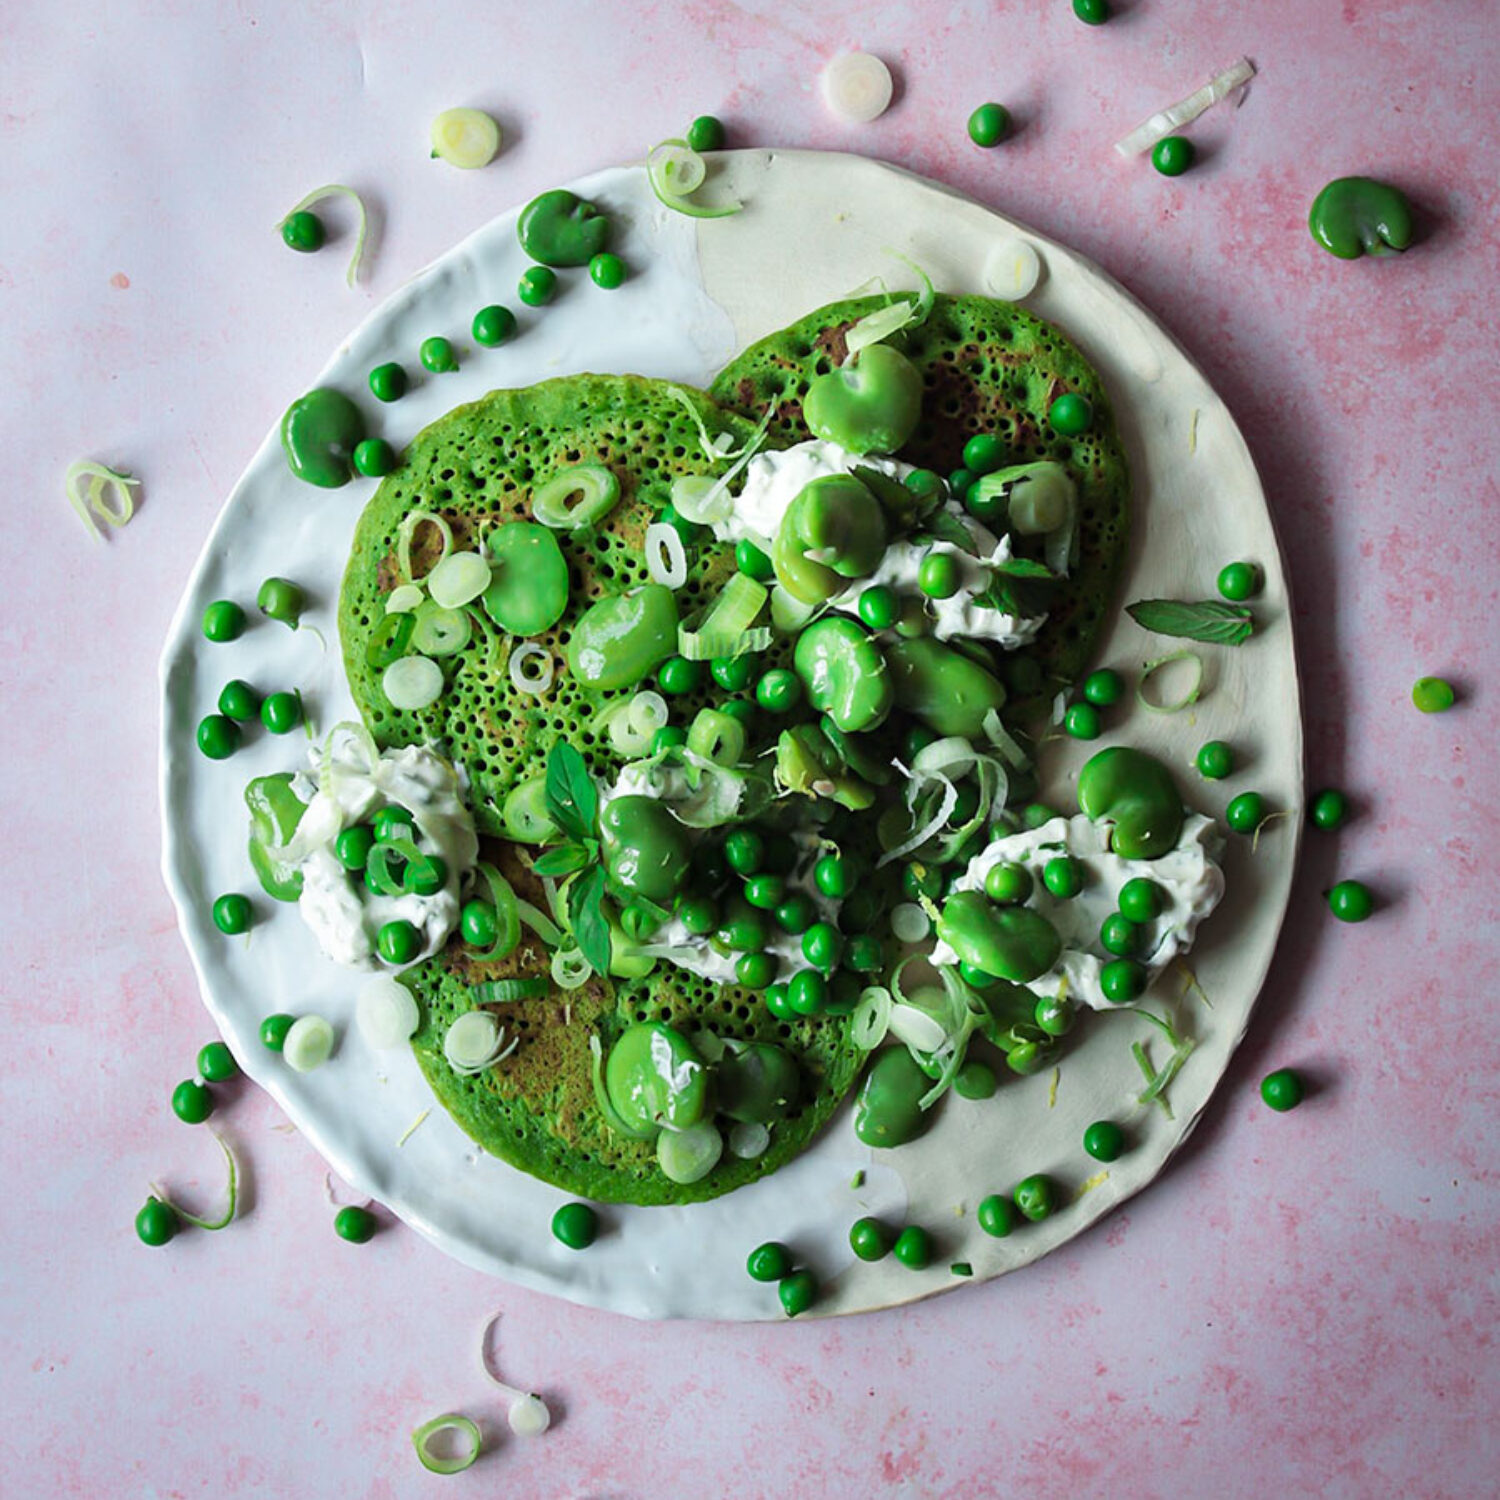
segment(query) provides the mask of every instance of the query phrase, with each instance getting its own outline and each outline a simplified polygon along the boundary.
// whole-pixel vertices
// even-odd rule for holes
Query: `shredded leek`
[[[848,1039],[862,1051],[872,1051],[883,1041],[889,1029],[893,1006],[890,991],[881,986],[871,986],[862,991],[859,1001],[850,1017]]]
[[[141,481],[122,471],[117,471],[90,460],[77,460],[69,466],[64,475],[65,494],[96,542],[103,540],[94,517],[116,530],[124,526],[133,518],[134,502],[128,491],[131,486],[139,486]],[[86,479],[86,486],[79,483]]]
[[[1060,1077],[1060,1068],[1055,1067],[1050,1082],[1048,1096],[1048,1109],[1055,1108]]]
[[[1110,1172],[1106,1169],[1098,1172],[1081,1182],[1073,1193],[1071,1201],[1076,1202],[1101,1185],[1110,1178]]]
[[[883,341],[908,328],[919,326],[925,322],[935,301],[935,288],[930,276],[919,264],[899,252],[887,249],[886,253],[903,262],[915,272],[922,285],[921,290],[908,299],[898,299],[862,318],[845,332],[846,355],[845,364],[850,363],[861,349],[871,344]]]
[[[1144,664],[1136,689],[1136,697],[1141,706],[1150,712],[1164,714],[1180,712],[1195,703],[1200,697],[1204,674],[1204,660],[1198,653],[1189,649],[1183,649],[1155,659]],[[1191,662],[1193,668],[1188,686],[1177,699],[1154,701],[1146,694],[1146,684],[1158,671],[1181,661]]]
[[[482,1006],[494,1003],[505,1003],[542,997],[548,993],[548,979],[539,975],[530,975],[478,983],[470,986],[470,997],[473,1004]]]
[[[703,158],[681,138],[669,138],[653,147],[647,157],[646,166],[648,181],[656,197],[664,206],[690,217],[705,219],[728,217],[741,211],[742,205],[736,201],[714,206],[691,202],[689,197],[703,185],[707,169]]]
[[[430,578],[432,573],[449,554],[453,544],[452,528],[443,516],[429,510],[419,509],[410,512],[404,517],[398,530],[397,541],[397,553],[398,573],[403,584],[418,582],[412,577],[411,558],[411,545],[417,527],[425,522],[437,528],[442,540],[442,552],[423,578]]]
[[[363,200],[355,190],[342,184],[331,184],[312,191],[291,208],[276,225],[278,233],[288,220],[297,214],[328,198],[337,196],[347,198],[353,202],[357,211],[358,226],[353,250],[346,274],[346,280],[349,287],[354,288],[365,249],[368,231],[368,214]]]
[[[737,636],[753,626],[770,594],[765,586],[745,574],[736,572],[729,579],[701,622],[698,633],[705,636]]]
[[[743,631],[736,634],[679,628],[678,653],[686,659],[695,661],[732,659],[742,655],[767,651],[773,642],[773,633],[770,627],[762,626]]]
[[[227,1166],[227,1203],[222,1215],[212,1220],[193,1214],[171,1199],[165,1189],[155,1183],[149,1184],[150,1191],[183,1220],[204,1230],[215,1231],[225,1228],[234,1218],[237,1210],[238,1194],[238,1175],[236,1158],[222,1135],[215,1131],[209,1131],[223,1152]]]
[[[648,575],[652,582],[674,591],[681,588],[687,582],[688,560],[685,545],[675,526],[665,522],[653,522],[646,528],[645,551]]]
[[[1116,152],[1127,157],[1148,150],[1161,139],[1201,116],[1205,111],[1251,80],[1256,72],[1249,58],[1241,58],[1185,98],[1154,114],[1115,144]]]
[[[515,903],[517,914],[521,921],[535,933],[542,943],[551,948],[560,947],[564,941],[561,929],[546,915],[530,902],[518,898]]]
[[[396,1141],[396,1148],[401,1148],[427,1119],[431,1113],[431,1109],[424,1109],[419,1114]]]
[[[469,1418],[456,1413],[446,1413],[420,1425],[412,1433],[412,1441],[419,1460],[428,1471],[449,1476],[470,1468],[478,1458],[482,1445],[480,1428]],[[432,1451],[432,1441],[443,1433],[462,1434],[466,1444],[449,1457],[440,1456]]]

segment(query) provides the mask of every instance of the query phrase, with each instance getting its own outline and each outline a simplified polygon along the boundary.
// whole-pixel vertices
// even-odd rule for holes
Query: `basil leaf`
[[[1249,606],[1212,601],[1192,602],[1160,599],[1138,601],[1126,606],[1127,613],[1143,628],[1155,633],[1215,644],[1238,645],[1250,637],[1254,629],[1254,618]]]
[[[558,741],[552,748],[547,759],[545,791],[549,811],[558,829],[579,842],[593,835],[598,807],[597,792],[581,755],[568,741]]]
[[[969,530],[953,512],[944,507],[936,510],[924,522],[924,534],[914,540],[929,539],[948,543],[977,558],[979,554],[978,545]]]
[[[586,867],[590,862],[587,852],[578,844],[570,844],[563,847],[550,850],[539,857],[533,864],[533,872],[540,877],[560,877]]]
[[[581,953],[595,973],[602,977],[608,975],[611,953],[610,930],[603,908],[605,889],[605,874],[602,867],[595,865],[578,877],[569,890],[568,903],[570,926]]]

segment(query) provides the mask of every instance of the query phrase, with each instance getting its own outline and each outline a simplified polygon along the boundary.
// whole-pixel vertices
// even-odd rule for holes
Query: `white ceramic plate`
[[[780,1316],[774,1292],[744,1275],[745,1253],[766,1238],[788,1241],[825,1285],[818,1312],[853,1312],[911,1300],[963,1283],[948,1266],[966,1260],[981,1281],[1052,1251],[1152,1179],[1192,1128],[1242,1034],[1268,968],[1291,885],[1300,818],[1273,824],[1252,855],[1248,840],[1231,838],[1227,899],[1203,930],[1191,963],[1214,1008],[1185,1002],[1186,1025],[1200,1045],[1170,1091],[1175,1118],[1135,1102],[1142,1083],[1129,1044],[1153,1039],[1150,1026],[1122,1013],[1094,1019],[1053,1075],[1006,1079],[991,1101],[947,1100],[927,1137],[892,1153],[859,1144],[846,1108],[805,1155],[769,1179],[714,1201],[683,1208],[605,1208],[606,1233],[584,1254],[564,1249],[547,1230],[562,1193],[483,1154],[435,1104],[410,1054],[370,1052],[352,1023],[359,976],[324,959],[293,910],[260,897],[246,863],[243,788],[250,777],[297,766],[307,741],[255,733],[232,759],[212,763],[195,750],[194,728],[230,677],[301,691],[320,730],[354,715],[333,635],[336,598],[352,531],[374,481],[319,492],[290,476],[274,428],[227,501],[181,603],[162,659],[164,868],[208,1008],[245,1070],[270,1093],[343,1178],[382,1201],[447,1253],[514,1282],[635,1316],[754,1319]],[[633,372],[703,385],[745,344],[883,275],[895,287],[912,283],[894,250],[923,265],[944,292],[993,292],[1023,243],[1040,256],[1043,275],[1025,303],[1069,332],[1095,364],[1111,394],[1131,462],[1138,510],[1123,597],[1212,597],[1215,572],[1228,559],[1252,558],[1266,573],[1256,638],[1240,649],[1208,648],[1208,688],[1197,709],[1170,717],[1116,709],[1121,738],[1166,757],[1196,807],[1219,814],[1229,793],[1254,785],[1276,809],[1302,806],[1300,713],[1284,573],[1258,478],[1230,414],[1186,356],[1123,289],[1068,249],[940,187],[863,158],[813,153],[744,151],[720,158],[721,186],[746,204],[735,218],[692,222],[657,205],[639,167],[608,170],[570,185],[611,213],[631,279],[611,293],[570,272],[554,305],[533,312],[519,307],[514,287],[526,263],[508,213],[460,244],[389,300],[336,353],[316,383],[345,389],[398,449],[438,415],[489,390],[582,371]],[[1038,1170],[1081,1195],[1049,1220],[995,1241],[977,1230],[973,1205]],[[324,1068],[299,1076],[257,1042],[258,1022],[274,1011],[321,1012],[340,1029],[338,1052]],[[847,1227],[866,1212],[929,1227],[938,1253],[926,1272],[853,1260]],[[301,582],[312,603],[298,631],[258,618],[252,601],[270,574]],[[1120,614],[1099,658],[1130,674],[1165,647]],[[210,645],[198,629],[205,604],[224,596],[242,601],[256,623],[234,644]],[[499,350],[478,349],[467,336],[473,312],[495,300],[518,310],[522,332]],[[1081,1151],[1083,1129],[1101,1116],[1126,1124],[1135,1147],[1106,1171]],[[233,889],[253,895],[260,920],[247,938],[224,938],[209,918],[213,898]],[[1076,768],[1095,746],[1053,745],[1043,771],[1047,800],[1070,809]],[[1232,740],[1245,770],[1226,786],[1197,779],[1190,761],[1209,738]],[[403,401],[383,407],[368,396],[367,371],[393,357],[419,378]],[[421,339],[440,332],[461,351],[458,374],[425,376],[416,357]],[[1151,998],[1175,1001],[1182,984],[1174,975]]]

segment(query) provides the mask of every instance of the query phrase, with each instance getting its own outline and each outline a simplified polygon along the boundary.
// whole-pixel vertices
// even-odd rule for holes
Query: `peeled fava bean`
[[[861,626],[845,616],[820,618],[799,635],[792,662],[812,707],[829,715],[837,729],[845,733],[857,733],[877,728],[889,714],[895,697],[883,650]]]

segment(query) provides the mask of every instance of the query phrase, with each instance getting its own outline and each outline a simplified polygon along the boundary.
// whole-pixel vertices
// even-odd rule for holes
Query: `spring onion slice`
[[[428,707],[441,696],[443,689],[443,671],[434,660],[420,656],[406,656],[392,663],[385,669],[381,681],[382,691],[393,708],[399,711],[415,711]]]
[[[538,522],[552,529],[574,530],[593,525],[604,518],[618,503],[621,496],[620,482],[616,474],[605,465],[582,463],[560,470],[532,491],[532,513]]]
[[[688,563],[685,545],[676,528],[669,523],[654,522],[647,526],[645,538],[645,552],[648,574],[652,582],[666,587],[674,591],[681,588],[687,581]]]
[[[65,472],[64,485],[67,498],[96,541],[103,540],[94,517],[116,530],[123,527],[133,518],[134,504],[128,487],[140,485],[141,481],[128,474],[89,460],[77,460]]]
[[[297,1018],[287,1032],[282,1049],[283,1060],[294,1070],[301,1073],[310,1072],[325,1063],[331,1055],[334,1047],[335,1035],[332,1025],[324,1018],[315,1014],[305,1014]]]
[[[367,884],[378,896],[397,897],[404,893],[403,879],[391,868],[392,861],[404,862],[408,857],[408,850],[415,852],[421,857],[414,843],[407,839],[380,840],[371,849],[367,860],[366,873]]]
[[[730,767],[737,765],[745,753],[747,737],[744,725],[732,716],[710,708],[699,710],[689,729],[687,747],[689,751],[716,765]]]
[[[909,1047],[924,1053],[932,1053],[941,1047],[947,1036],[945,1028],[930,1015],[914,1006],[902,1003],[891,1005],[889,1016],[889,1033]]]
[[[711,438],[698,408],[685,390],[673,385],[668,385],[664,393],[683,407],[696,427],[700,447],[709,463],[729,461],[742,455],[744,448],[734,449],[732,435],[726,432]],[[673,503],[681,511],[677,498],[678,486],[687,481],[700,481],[704,476],[686,475],[674,480],[671,488]]]
[[[558,948],[552,955],[551,968],[553,979],[563,989],[576,990],[586,983],[594,971],[577,947]]]
[[[434,1418],[414,1429],[411,1436],[416,1453],[424,1468],[431,1472],[444,1475],[456,1474],[470,1468],[478,1458],[482,1445],[480,1428],[469,1418],[456,1413],[447,1413]],[[466,1444],[450,1457],[441,1457],[432,1451],[433,1440],[443,1433],[459,1433]]]
[[[549,987],[547,978],[539,975],[530,975],[480,983],[469,986],[471,1002],[477,1006],[538,998],[545,996]]]
[[[612,705],[597,727],[607,731],[611,746],[617,753],[627,758],[637,758],[647,753],[657,730],[667,725],[671,713],[664,697],[653,690],[646,690],[635,695],[626,702]]]
[[[507,1044],[505,1031],[487,1011],[473,1010],[458,1016],[448,1028],[443,1045],[444,1057],[454,1072],[462,1076],[475,1076],[504,1060],[519,1047],[519,1036],[513,1037]]]
[[[468,613],[462,609],[439,606],[435,601],[428,601],[417,610],[409,647],[422,655],[433,657],[453,655],[461,651],[468,645],[473,633],[473,623]]]
[[[508,673],[513,686],[520,692],[538,696],[548,692],[554,683],[555,667],[550,652],[534,642],[525,642],[512,651],[508,664]],[[528,667],[527,662],[540,662],[536,668]]]
[[[889,107],[894,93],[893,80],[887,64],[872,54],[856,51],[836,55],[824,68],[820,76],[820,91],[827,108],[841,120],[851,123],[869,123],[881,116]]]
[[[363,200],[355,190],[342,184],[332,184],[313,190],[291,208],[275,227],[279,232],[288,220],[297,214],[330,197],[345,197],[352,201],[357,212],[358,226],[353,250],[346,274],[346,282],[351,289],[355,286],[365,249],[368,231],[368,215]]]
[[[914,271],[922,283],[922,289],[908,298],[897,299],[861,319],[845,332],[846,354],[845,364],[849,364],[862,348],[889,338],[909,327],[919,326],[926,320],[935,301],[935,287],[928,273],[916,262],[894,250],[886,250],[888,254],[902,261]]]
[[[736,634],[714,631],[679,629],[678,651],[685,659],[698,661],[707,660],[732,659],[742,655],[769,650],[773,640],[773,632],[769,626],[749,629]]]
[[[769,592],[764,585],[744,574],[737,572],[731,576],[698,626],[697,633],[706,636],[737,636],[754,625],[769,596]]]
[[[706,166],[702,157],[681,138],[668,138],[652,148],[646,159],[648,181],[657,199],[668,208],[693,218],[710,219],[726,217],[740,212],[743,206],[737,201],[715,206],[693,203],[688,196],[702,186],[706,176]]]
[[[442,550],[437,560],[428,571],[424,579],[430,578],[435,570],[447,557],[452,550],[453,538],[451,527],[443,516],[428,510],[419,509],[406,514],[398,530],[397,543],[398,574],[403,583],[414,583],[411,565],[411,546],[417,527],[425,523],[433,525],[438,531],[442,541]]]
[[[987,740],[998,749],[1005,758],[1016,769],[1022,769],[1030,764],[1030,758],[1016,740],[1006,729],[997,710],[989,709],[982,722],[982,728]]]
[[[560,928],[545,914],[529,901],[517,899],[515,905],[517,915],[522,922],[533,931],[544,944],[551,948],[561,947],[564,942],[564,936]]]
[[[897,940],[904,943],[919,942],[926,938],[931,927],[930,919],[922,907],[914,903],[900,903],[891,909],[889,920],[890,930]]]
[[[1248,58],[1243,57],[1185,98],[1155,113],[1115,144],[1115,150],[1124,157],[1136,155],[1149,149],[1159,141],[1181,127],[1194,121],[1210,108],[1250,81],[1255,74],[1255,68]]]
[[[457,609],[480,597],[490,585],[492,574],[490,563],[478,552],[466,550],[447,554],[428,573],[425,580],[428,591],[435,604],[446,609]]]
[[[421,1022],[416,1000],[408,989],[391,976],[383,975],[371,979],[360,991],[356,1003],[356,1020],[361,1034],[368,1045],[377,1050],[388,1050],[400,1046],[414,1034]]]
[[[778,585],[771,590],[771,616],[773,627],[784,634],[795,634],[825,609],[826,605],[804,603],[793,596],[784,588]]]
[[[385,611],[387,615],[414,611],[424,600],[424,591],[419,584],[406,583],[398,586],[390,593],[385,602]]]
[[[711,525],[728,519],[733,510],[733,499],[726,491],[719,488],[715,479],[705,475],[683,475],[673,480],[670,490],[672,505],[679,515],[693,524]]]
[[[497,933],[495,944],[474,956],[474,962],[487,963],[501,959],[509,955],[519,943],[521,934],[521,906],[508,879],[492,864],[481,860],[475,868],[488,887],[495,914]]]
[[[1142,707],[1153,713],[1168,714],[1182,711],[1197,701],[1200,695],[1204,673],[1204,659],[1193,650],[1183,649],[1155,659],[1144,664],[1136,689],[1136,698]],[[1180,661],[1192,662],[1191,681],[1180,697],[1171,700],[1153,701],[1146,693],[1146,684],[1156,672]]]
[[[1182,1038],[1165,1064],[1148,1083],[1147,1087],[1138,1097],[1141,1104],[1149,1103],[1159,1099],[1165,1104],[1165,1090],[1181,1069],[1196,1046],[1193,1038]]]
[[[883,1041],[888,1030],[892,1008],[891,992],[881,986],[871,986],[862,991],[859,1001],[851,1014],[849,1026],[849,1040],[862,1051],[871,1051]]]
[[[433,119],[430,129],[431,157],[443,160],[456,168],[472,170],[484,167],[494,158],[500,148],[502,137],[499,126],[491,116],[477,109],[460,107],[444,110]]]
[[[156,1183],[149,1184],[150,1191],[164,1204],[174,1211],[182,1220],[204,1230],[215,1231],[225,1228],[236,1216],[238,1197],[238,1180],[237,1161],[230,1147],[221,1134],[216,1131],[209,1131],[223,1152],[227,1165],[227,1202],[223,1213],[216,1219],[211,1220],[190,1212],[171,1199],[165,1189]]]

